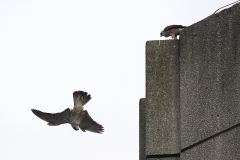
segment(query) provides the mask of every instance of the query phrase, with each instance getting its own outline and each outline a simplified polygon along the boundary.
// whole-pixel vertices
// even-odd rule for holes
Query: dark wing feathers
[[[102,133],[104,130],[103,126],[94,121],[90,116],[86,110],[82,112],[81,115],[81,122],[79,126],[81,130],[85,132],[85,130],[86,130],[97,133]]]
[[[69,122],[69,119],[71,112],[69,108],[65,109],[63,112],[57,113],[44,113],[44,112],[33,109],[32,110],[32,111],[36,116],[45,121],[49,122],[48,125],[52,125],[54,126]]]
[[[165,26],[164,31],[166,31],[177,28],[186,28],[186,26],[178,25],[171,25],[166,27]]]

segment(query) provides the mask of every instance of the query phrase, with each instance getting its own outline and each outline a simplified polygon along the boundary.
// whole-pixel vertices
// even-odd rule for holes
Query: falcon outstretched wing
[[[65,109],[63,112],[57,113],[45,113],[41,111],[33,109],[32,110],[32,111],[36,116],[45,121],[48,122],[48,125],[53,126],[61,125],[61,124],[65,123],[69,123],[69,119],[71,112],[69,108]]]
[[[79,126],[82,131],[85,132],[85,130],[86,130],[97,133],[102,133],[104,130],[103,126],[94,121],[90,116],[86,110],[85,110],[81,112],[81,122]]]

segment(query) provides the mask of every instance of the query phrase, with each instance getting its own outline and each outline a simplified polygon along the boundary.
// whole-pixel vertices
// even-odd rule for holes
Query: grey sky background
[[[107,0],[78,1],[68,0],[20,0],[0,0],[0,104],[1,110],[0,114],[1,126],[0,146],[1,152],[0,159],[9,160],[17,159],[32,160],[77,160],[81,159],[88,160],[131,160],[138,159],[139,144],[138,137],[139,99],[145,96],[145,42],[149,40],[170,39],[159,37],[159,33],[165,27],[172,24],[191,25],[211,15],[216,9],[235,1],[227,0],[203,0],[199,1],[187,0],[170,0],[166,1],[154,0],[123,0],[119,1]],[[67,108],[73,108],[72,92],[76,90],[83,90],[92,95],[92,99],[85,107],[93,119],[104,126],[105,131],[102,135],[89,132],[75,131],[68,123],[57,127],[47,126],[47,123],[38,118],[31,112],[31,108],[52,113],[60,112]]]

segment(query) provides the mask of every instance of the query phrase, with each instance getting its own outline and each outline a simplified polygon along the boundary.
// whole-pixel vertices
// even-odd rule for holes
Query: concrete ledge
[[[148,41],[146,44],[146,155],[155,155],[176,154],[180,153],[179,116],[179,56],[178,58],[179,50],[179,40],[167,40],[165,41],[160,41],[160,46],[158,41]]]

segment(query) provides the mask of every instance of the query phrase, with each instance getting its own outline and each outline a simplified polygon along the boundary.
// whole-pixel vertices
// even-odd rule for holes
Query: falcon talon
[[[61,112],[57,113],[46,113],[38,110],[32,109],[31,109],[34,114],[41,119],[47,122],[49,126],[57,126],[62,124],[67,123],[71,124],[72,128],[77,131],[79,130],[79,127],[84,133],[86,129],[87,130],[91,132],[97,133],[101,133],[105,131],[104,130],[103,126],[94,121],[88,113],[87,110],[83,110],[83,106],[91,99],[91,95],[86,92],[80,91],[74,91],[73,94],[74,106],[71,110],[68,108]]]

